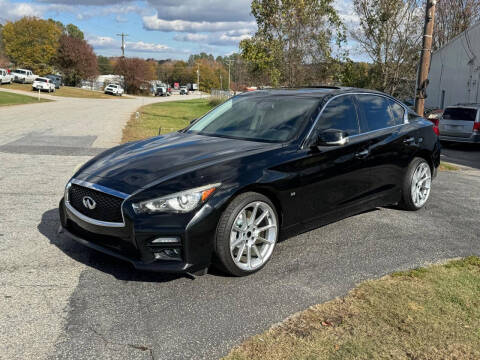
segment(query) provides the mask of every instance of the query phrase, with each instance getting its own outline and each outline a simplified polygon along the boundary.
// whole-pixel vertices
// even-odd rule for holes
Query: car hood
[[[105,186],[129,194],[180,175],[187,172],[197,170],[202,167],[211,166],[227,160],[245,156],[279,146],[275,144],[182,133],[178,132],[141,141],[122,145],[107,151],[88,162],[73,176],[77,179]]]

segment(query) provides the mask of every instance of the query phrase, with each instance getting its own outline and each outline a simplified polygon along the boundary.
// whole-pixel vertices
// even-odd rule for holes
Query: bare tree
[[[456,36],[464,31],[474,23],[480,20],[480,0],[439,0],[436,6],[435,25],[433,38],[434,42],[433,47],[436,49],[443,47],[446,43]]]
[[[398,96],[404,95],[413,88],[421,43],[423,7],[420,0],[354,0],[354,10],[359,19],[359,27],[351,32],[352,36],[359,44],[365,53],[373,61],[373,85],[380,90]]]

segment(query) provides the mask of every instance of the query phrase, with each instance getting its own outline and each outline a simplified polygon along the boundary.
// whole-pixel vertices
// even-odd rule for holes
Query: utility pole
[[[196,90],[200,91],[200,70],[198,62],[197,65],[197,85],[198,89]]]
[[[228,82],[228,89],[230,92],[231,88],[231,66],[232,62],[236,61],[231,59],[226,61],[228,64],[228,71],[229,75]]]
[[[424,30],[422,45],[422,50],[419,70],[418,74],[416,95],[415,106],[415,110],[419,115],[424,116],[424,111],[425,99],[427,96],[426,91],[428,84],[428,76],[430,65],[433,36],[434,23],[436,0],[427,0]]]
[[[121,36],[122,40],[121,51],[122,49],[122,57],[124,57],[125,53],[125,37],[129,36],[128,34],[124,34],[123,31],[121,34],[117,34],[117,36]]]
[[[220,87],[222,91],[223,89],[223,79],[221,74],[220,75],[220,79],[221,87]]]

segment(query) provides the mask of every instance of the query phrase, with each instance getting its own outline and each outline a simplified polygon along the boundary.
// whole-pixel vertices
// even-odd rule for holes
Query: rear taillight
[[[473,131],[476,132],[480,132],[480,122],[475,122],[473,127]]]
[[[433,129],[436,135],[438,136],[440,135],[439,128],[439,118],[429,118],[428,120],[432,122],[433,124]]]

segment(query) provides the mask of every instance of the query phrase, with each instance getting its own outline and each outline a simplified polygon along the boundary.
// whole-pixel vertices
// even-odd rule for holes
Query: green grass
[[[68,97],[80,98],[103,99],[127,99],[131,98],[127,96],[117,97],[110,95],[105,94],[100,91],[95,91],[73,87],[64,86],[52,93],[42,92],[42,94],[48,94],[53,96]],[[10,84],[1,86],[9,89],[25,91],[31,93],[35,94],[36,92],[32,91],[32,84],[25,84],[14,83]]]
[[[33,103],[47,102],[51,100],[42,99],[38,100],[38,98],[30,96],[22,95],[13,93],[5,92],[1,91],[3,92],[0,92],[0,106],[4,106],[17,105]]]
[[[123,135],[122,142],[138,140],[158,135],[161,127],[161,134],[173,132],[184,128],[189,125],[190,121],[201,116],[210,110],[213,106],[209,104],[209,101],[205,99],[196,99],[194,100],[186,100],[165,102],[161,102],[141,107],[138,111],[138,118],[134,113],[123,131]]]
[[[455,171],[460,169],[459,167],[454,165],[454,164],[449,163],[441,162],[439,168],[440,171]]]
[[[316,305],[261,334],[249,339],[231,351],[225,360],[268,359],[414,359],[480,359],[480,257],[470,257],[465,259],[451,261],[445,264],[395,273],[378,280],[364,282],[346,296],[320,305]]]

